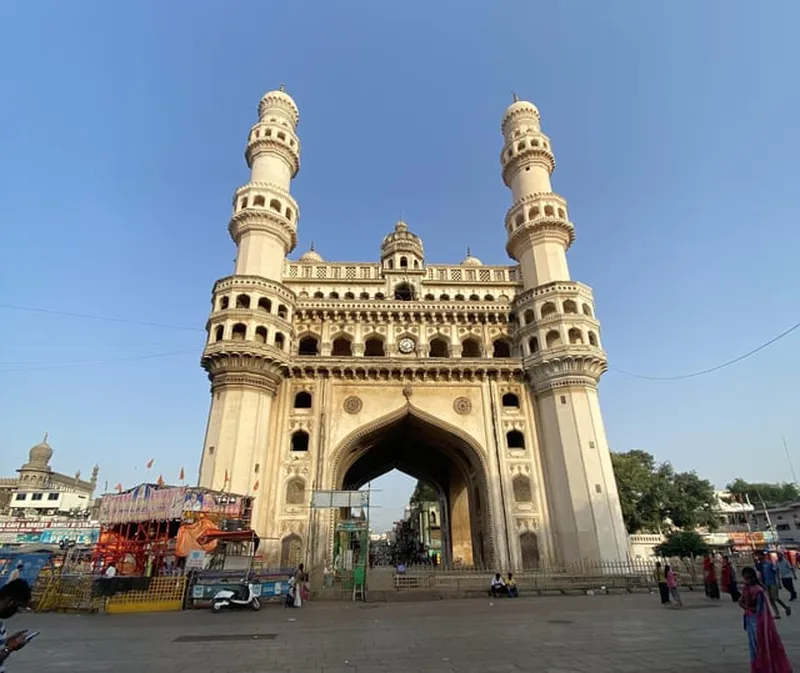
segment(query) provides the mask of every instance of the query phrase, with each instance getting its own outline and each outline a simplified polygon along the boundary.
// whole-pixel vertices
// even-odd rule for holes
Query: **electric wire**
[[[138,361],[161,358],[186,354],[200,354],[197,349],[186,349],[174,351],[134,356],[126,356],[113,358],[92,360],[81,360],[30,366],[23,366],[27,363],[0,363],[4,365],[21,365],[19,366],[11,366],[4,369],[0,369],[0,373],[10,373],[58,369],[76,366],[91,365]]]
[[[753,349],[737,357],[717,365],[704,369],[685,374],[670,376],[655,376],[639,374],[616,368],[609,367],[609,369],[621,374],[634,378],[649,380],[658,380],[662,381],[671,380],[678,380],[692,378],[718,371],[744,360],[763,350],[792,333],[800,327],[800,321],[773,338]]]

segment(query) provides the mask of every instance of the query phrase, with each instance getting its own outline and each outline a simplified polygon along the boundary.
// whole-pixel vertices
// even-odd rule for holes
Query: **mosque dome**
[[[381,257],[384,258],[396,254],[407,254],[416,255],[421,262],[424,256],[424,251],[422,241],[417,235],[410,231],[406,221],[400,220],[395,224],[394,231],[385,236],[381,245]]]
[[[259,114],[262,120],[268,110],[274,112],[281,112],[286,116],[290,118],[295,125],[299,122],[299,110],[293,98],[287,93],[286,93],[282,85],[279,89],[265,93],[260,102],[259,107]]]
[[[299,261],[307,263],[315,263],[324,262],[323,258],[315,249],[314,243],[312,242],[309,250],[305,252],[300,256]]]
[[[33,446],[29,452],[29,464],[37,466],[47,466],[53,454],[53,448],[47,443],[46,438],[43,441]]]
[[[470,249],[468,247],[467,251],[467,255],[460,265],[467,266],[482,266],[482,262],[479,258],[472,256]]]

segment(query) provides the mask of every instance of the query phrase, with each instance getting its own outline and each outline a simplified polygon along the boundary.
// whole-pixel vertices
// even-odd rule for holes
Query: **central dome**
[[[31,448],[29,452],[29,464],[40,466],[47,466],[53,454],[53,448],[47,443],[46,439]]]

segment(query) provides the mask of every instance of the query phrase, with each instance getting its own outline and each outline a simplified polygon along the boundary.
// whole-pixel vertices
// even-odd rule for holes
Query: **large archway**
[[[467,566],[491,567],[494,558],[490,525],[491,517],[486,468],[479,447],[460,430],[409,406],[373,423],[347,438],[336,452],[335,484],[340,489],[355,490],[394,469],[431,484],[440,495],[444,563]]]

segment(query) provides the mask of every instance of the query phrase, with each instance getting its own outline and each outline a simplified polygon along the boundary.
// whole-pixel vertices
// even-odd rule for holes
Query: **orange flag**
[[[163,487],[164,485],[163,475],[159,475],[159,477],[157,481],[157,485],[160,487]]]
[[[257,480],[254,485],[253,488],[254,491],[257,491],[259,487],[259,481]]]
[[[117,492],[121,493],[123,489],[121,483],[117,483],[115,487],[115,490],[117,490]]]
[[[151,459],[147,462],[146,467],[148,469],[152,468],[152,467],[154,463],[154,459]]]
[[[179,476],[179,480],[182,482],[183,482],[185,478],[184,469],[185,468],[181,467]]]

